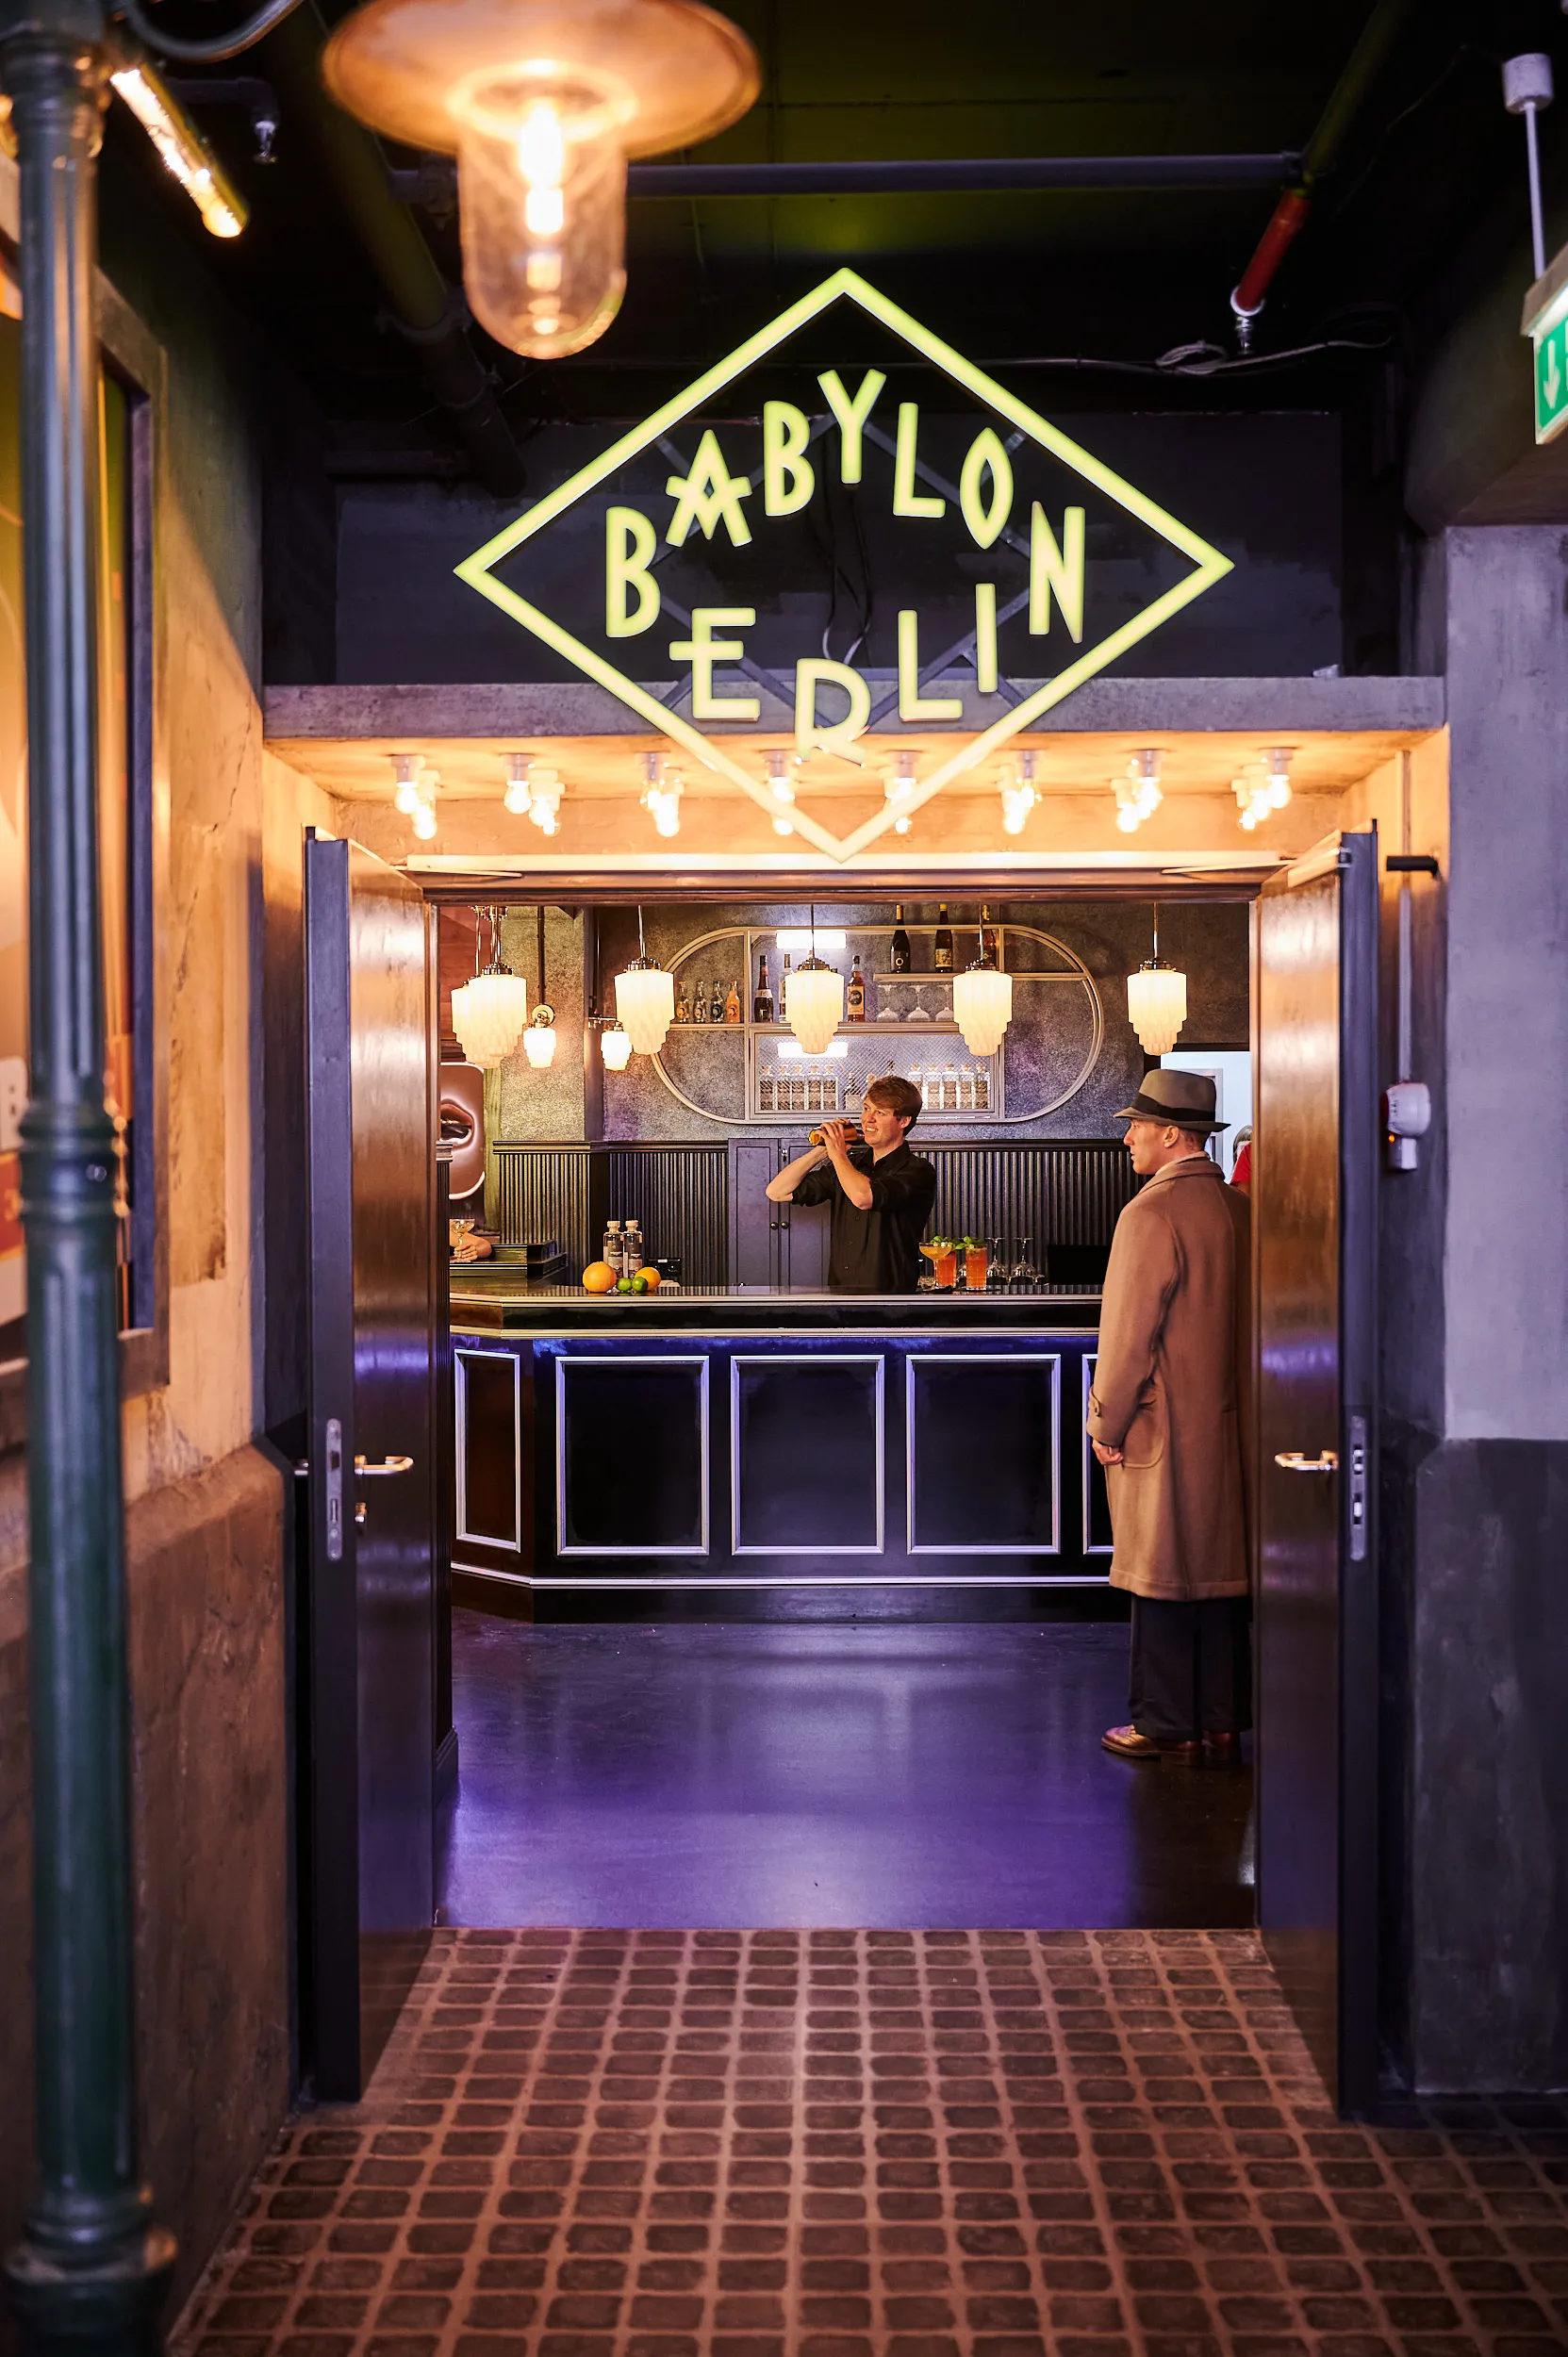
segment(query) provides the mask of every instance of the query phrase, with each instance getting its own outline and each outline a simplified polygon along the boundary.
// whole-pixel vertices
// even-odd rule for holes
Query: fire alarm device
[[[1428,1086],[1416,1080],[1401,1080],[1391,1085],[1382,1098],[1388,1168],[1398,1171],[1410,1171],[1418,1167],[1418,1141],[1428,1133],[1431,1120],[1431,1099]]]

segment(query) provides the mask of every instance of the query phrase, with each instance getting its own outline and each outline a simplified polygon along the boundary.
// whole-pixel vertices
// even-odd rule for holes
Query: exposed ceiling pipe
[[[1304,224],[1319,182],[1334,169],[1355,120],[1413,12],[1417,0],[1378,0],[1303,154],[1298,173],[1281,192],[1269,222],[1230,298],[1239,348],[1245,353],[1250,348],[1252,324],[1263,309],[1267,291],[1286,254]]]
[[[1133,157],[959,158],[695,164],[631,164],[627,190],[632,198],[773,197],[903,193],[1166,189],[1213,190],[1274,186],[1297,173],[1303,159],[1295,150],[1256,154],[1183,155]],[[456,201],[455,172],[450,158],[430,157],[415,168],[389,170],[387,179],[394,194],[404,201],[451,205]]]
[[[313,0],[306,0],[270,33],[261,55],[283,101],[289,125],[307,140],[381,282],[396,324],[418,352],[440,406],[465,444],[477,479],[496,497],[514,497],[524,486],[524,465],[485,368],[468,338],[464,303],[443,275],[411,213],[390,194],[383,154],[370,132],[340,110],[325,93],[320,67],[325,29]]]

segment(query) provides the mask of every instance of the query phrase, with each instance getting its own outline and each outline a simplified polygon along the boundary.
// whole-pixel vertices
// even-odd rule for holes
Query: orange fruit
[[[583,1272],[582,1284],[586,1291],[594,1294],[604,1294],[614,1289],[617,1281],[615,1272],[609,1264],[602,1261],[598,1261],[587,1265]]]
[[[657,1292],[661,1281],[659,1270],[652,1266],[645,1266],[640,1273],[646,1282],[646,1289],[651,1292]]]

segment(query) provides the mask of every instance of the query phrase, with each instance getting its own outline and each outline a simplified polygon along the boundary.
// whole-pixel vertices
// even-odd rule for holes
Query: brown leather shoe
[[[1240,1736],[1233,1732],[1221,1733],[1206,1733],[1202,1739],[1204,1764],[1218,1767],[1234,1767],[1240,1765],[1242,1758]]]
[[[1171,1760],[1179,1764],[1197,1762],[1202,1746],[1197,1741],[1163,1741],[1144,1736],[1131,1724],[1107,1730],[1102,1737],[1102,1748],[1119,1756],[1145,1761]]]

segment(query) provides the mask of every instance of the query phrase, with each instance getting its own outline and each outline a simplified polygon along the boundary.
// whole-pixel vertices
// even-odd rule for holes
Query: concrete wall
[[[188,248],[110,190],[105,203],[105,268],[157,363],[157,794],[168,812],[168,886],[157,915],[162,993],[156,1024],[169,1062],[168,1152],[159,1215],[168,1248],[168,1379],[125,1401],[124,1426],[133,1730],[142,2164],[180,2248],[175,2300],[189,2288],[267,2147],[290,2096],[290,1954],[285,1565],[289,1497],[277,1459],[253,1444],[261,1421],[264,1162],[261,1042],[280,1010],[263,988],[263,838],[295,847],[305,819],[334,820],[324,798],[279,764],[264,772],[259,709],[260,500],[243,344]],[[25,1465],[19,1448],[0,1459],[0,2243],[15,2239],[31,2180]]]
[[[1433,1085],[1436,1121],[1418,1173],[1383,1178],[1383,1511],[1386,2015],[1395,2067],[1421,2088],[1543,2088],[1568,2085],[1568,1865],[1561,1833],[1568,1808],[1568,1583],[1562,1578],[1564,1483],[1568,1481],[1567,1109],[1559,1081],[1568,1057],[1568,1019],[1560,967],[1568,923],[1568,844],[1560,822],[1568,661],[1568,553],[1559,528],[1453,529],[1428,548],[1418,628],[1428,662],[1446,671],[1449,723],[1445,789],[1439,745],[1413,755],[1407,787],[1396,763],[1368,782],[1358,816],[1378,817],[1386,846],[1436,855],[1442,881],[1412,880],[1416,981],[1413,1075]],[[1384,1078],[1395,1077],[1391,1032],[1397,893],[1385,877],[1383,900]]]

